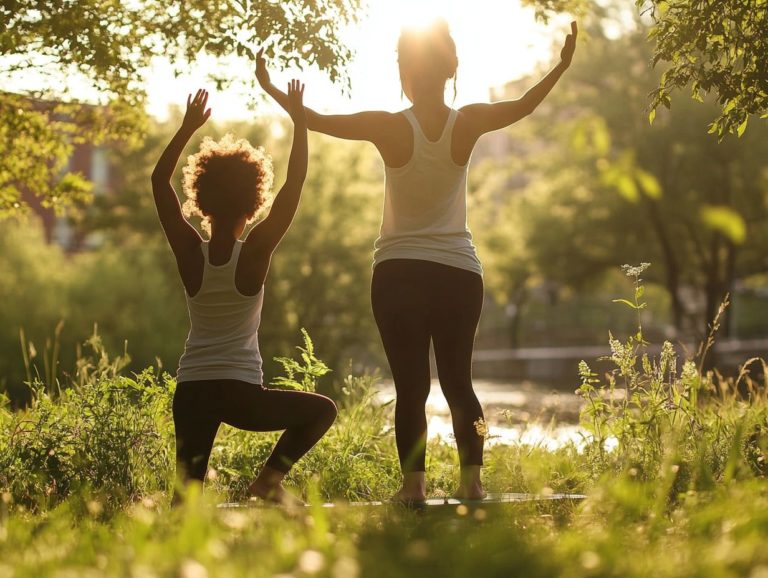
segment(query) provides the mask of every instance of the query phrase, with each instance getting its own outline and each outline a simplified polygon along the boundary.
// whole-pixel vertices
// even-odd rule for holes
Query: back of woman
[[[394,429],[404,482],[396,498],[411,502],[425,499],[425,459],[427,432],[425,406],[431,383],[429,351],[433,345],[440,384],[451,411],[461,470],[456,498],[481,499],[485,494],[480,478],[485,428],[483,413],[472,386],[472,352],[483,301],[482,269],[467,226],[466,203],[467,164],[477,140],[484,134],[511,125],[534,111],[569,66],[574,52],[577,30],[574,21],[561,53],[561,62],[518,100],[467,105],[457,111],[444,104],[447,80],[453,79],[455,97],[458,60],[455,44],[444,20],[424,28],[402,30],[398,43],[398,63],[403,94],[414,106],[399,113],[369,111],[348,115],[324,115],[306,107],[308,128],[340,138],[369,141],[378,148],[386,168],[385,198],[380,237],[375,243],[374,268],[371,291],[372,307],[397,392]],[[286,95],[272,84],[261,52],[257,65],[257,78],[269,95],[287,108]]]
[[[385,197],[380,235],[375,243],[374,266],[386,260],[400,258],[423,259],[469,270],[481,274],[482,270],[467,223],[466,190],[468,163],[460,166],[453,161],[451,148],[458,111],[451,109],[438,140],[428,140],[413,112],[409,109],[402,112],[412,128],[412,156],[405,165],[397,167],[385,166]]]
[[[184,352],[179,362],[177,378],[180,382],[196,380],[221,379],[232,379],[259,384],[263,383],[262,364],[258,341],[258,328],[260,324],[264,293],[263,287],[254,295],[245,295],[238,290],[235,283],[235,277],[243,242],[237,240],[233,248],[229,261],[220,265],[210,263],[209,241],[202,241],[201,248],[204,260],[204,266],[201,286],[193,296],[187,295],[187,301],[190,318],[190,329]]]
[[[228,134],[218,142],[206,137],[199,152],[190,156],[184,170],[187,201],[182,208],[170,181],[181,154],[191,137],[208,119],[212,110],[206,110],[208,95],[203,89],[187,98],[187,109],[182,125],[165,148],[152,174],[153,194],[160,221],[177,262],[190,315],[190,332],[179,365],[173,403],[178,478],[203,483],[216,434],[222,423],[249,431],[285,430],[249,489],[249,495],[284,504],[301,503],[282,488],[282,481],[296,461],[312,448],[333,423],[337,408],[327,397],[307,392],[273,390],[264,386],[258,332],[263,304],[264,285],[273,253],[288,229],[297,210],[307,170],[308,155],[306,121],[302,104],[303,85],[294,80],[289,87],[289,112],[294,122],[294,136],[285,182],[266,217],[254,226],[241,242],[247,224],[254,221],[272,183],[271,163],[262,150]],[[205,241],[185,217],[199,216],[211,238]]]

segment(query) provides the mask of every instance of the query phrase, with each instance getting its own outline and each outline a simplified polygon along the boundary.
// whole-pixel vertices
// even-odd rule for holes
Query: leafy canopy
[[[651,123],[659,106],[670,107],[672,93],[677,90],[690,88],[695,99],[700,100],[704,94],[714,94],[721,109],[710,126],[710,133],[717,133],[721,139],[727,133],[744,134],[750,115],[760,115],[763,119],[768,118],[768,0],[632,0],[639,12],[653,23],[648,36],[656,42],[652,62],[654,66],[664,63],[667,67],[656,89],[650,95]],[[630,0],[616,0],[598,3],[585,0],[523,0],[523,4],[534,7],[538,17],[545,19],[556,12],[566,11],[579,15],[604,16],[611,12],[608,8],[630,9]]]
[[[653,111],[660,105],[669,106],[671,91],[690,87],[694,99],[702,101],[702,94],[715,93],[721,108],[720,114],[711,125],[710,130],[721,138],[728,132],[744,135],[750,115],[761,115],[763,119],[768,118],[768,0],[678,0],[674,1],[652,0],[637,0],[638,6],[652,16],[655,24],[649,36],[657,41],[652,63],[667,62],[671,66],[663,73],[659,87],[651,94]]]
[[[334,81],[343,80],[343,70],[352,53],[338,38],[339,28],[357,17],[360,0],[316,0],[312,1],[236,0],[225,2],[214,0],[142,0],[131,2],[112,0],[4,0],[0,5],[0,76],[24,80],[35,87],[12,94],[0,91],[0,217],[23,210],[22,191],[26,190],[39,197],[43,205],[58,208],[87,197],[89,188],[85,180],[64,170],[74,144],[87,141],[96,144],[112,139],[133,142],[142,134],[145,97],[143,79],[154,57],[169,57],[178,74],[204,55],[220,58],[235,56],[251,62],[259,46],[266,45],[270,56],[286,67],[304,63],[315,64]],[[74,87],[89,89],[101,106],[86,106],[71,97]],[[233,79],[218,77],[213,79],[219,88],[227,86]],[[28,146],[31,141],[41,143],[41,147]]]

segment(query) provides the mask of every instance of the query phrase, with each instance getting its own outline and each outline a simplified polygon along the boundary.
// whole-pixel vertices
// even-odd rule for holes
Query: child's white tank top
[[[375,243],[374,266],[383,261],[402,258],[428,260],[472,271],[482,275],[482,267],[478,258],[467,223],[466,191],[468,164],[460,166],[453,161],[451,153],[452,134],[458,112],[452,108],[438,141],[428,141],[413,113],[410,109],[402,112],[412,126],[414,143],[412,157],[404,166],[396,168],[385,167],[385,196],[380,235]]]
[[[254,296],[247,296],[240,293],[235,286],[235,273],[243,242],[236,241],[229,261],[222,265],[211,265],[209,257],[209,243],[204,241],[201,246],[204,259],[203,279],[199,291],[193,296],[186,295],[191,325],[184,352],[180,359],[176,382],[219,379],[233,379],[256,384],[262,384],[262,361],[257,341],[263,301],[264,287]]]

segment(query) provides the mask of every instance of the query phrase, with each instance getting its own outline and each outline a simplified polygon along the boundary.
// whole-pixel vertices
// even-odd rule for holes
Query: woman
[[[160,157],[152,175],[152,187],[160,221],[177,262],[190,314],[191,329],[180,361],[173,403],[178,473],[181,479],[203,482],[214,439],[221,422],[250,431],[285,430],[263,468],[249,488],[250,495],[282,504],[301,503],[282,488],[282,480],[290,469],[324,434],[336,418],[336,407],[330,399],[313,393],[265,389],[258,340],[265,282],[273,252],[288,229],[298,207],[308,163],[306,122],[302,102],[304,86],[294,79],[287,90],[287,109],[294,122],[294,137],[285,183],[276,197],[267,217],[252,228],[243,242],[239,238],[264,203],[272,181],[272,164],[264,151],[228,134],[218,142],[205,138],[199,152],[189,157],[184,173],[184,190],[188,198],[182,210],[170,181],[179,157],[191,137],[208,119],[207,92],[201,89],[187,100],[187,110],[181,126]],[[203,217],[203,228],[210,231],[210,240],[204,240],[185,218],[185,214]]]
[[[341,138],[373,142],[385,164],[385,196],[381,232],[375,246],[371,296],[373,311],[394,380],[397,395],[395,421],[397,447],[404,477],[397,499],[409,502],[425,500],[426,401],[430,388],[429,344],[433,344],[440,383],[450,408],[461,465],[460,484],[455,496],[461,499],[481,499],[485,496],[480,477],[484,438],[484,415],[472,387],[471,364],[474,338],[483,302],[482,270],[466,222],[466,183],[469,158],[481,135],[511,125],[534,111],[571,63],[577,34],[575,21],[562,49],[560,63],[520,99],[488,104],[472,104],[455,111],[444,102],[446,81],[455,79],[458,61],[454,42],[444,20],[423,29],[403,29],[398,44],[398,59],[402,91],[414,106],[399,113],[371,111],[348,115],[323,115],[305,107],[308,129]],[[287,95],[272,85],[261,52],[257,62],[257,81],[285,109],[289,103]]]

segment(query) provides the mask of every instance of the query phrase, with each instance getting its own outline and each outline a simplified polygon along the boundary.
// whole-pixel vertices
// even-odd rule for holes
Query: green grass
[[[217,439],[205,492],[191,486],[181,507],[168,506],[174,477],[172,424],[169,408],[175,383],[149,369],[138,376],[124,376],[96,340],[72,382],[60,388],[35,384],[32,406],[20,412],[0,407],[0,578],[35,576],[250,577],[325,576],[333,578],[419,576],[462,577],[663,577],[681,576],[765,578],[768,574],[768,464],[768,384],[745,371],[731,380],[701,369],[701,360],[681,361],[667,344],[658,358],[649,358],[640,326],[627,340],[611,339],[613,372],[600,378],[582,363],[580,393],[585,401],[581,419],[588,436],[584,444],[551,451],[538,447],[496,445],[486,452],[485,484],[494,492],[579,492],[588,495],[582,503],[550,502],[470,509],[433,508],[421,514],[393,507],[322,509],[321,501],[386,499],[396,490],[399,479],[390,407],[372,403],[375,377],[349,376],[338,386],[339,419],[327,436],[296,467],[288,480],[313,506],[293,514],[276,509],[220,510],[215,504],[243,497],[246,486],[270,451],[276,435],[246,433],[225,427]],[[431,495],[451,494],[458,477],[455,448],[442,441],[429,446],[428,490]],[[306,339],[300,361],[288,363],[283,386],[312,389],[324,371]],[[638,274],[632,308],[644,308]]]

